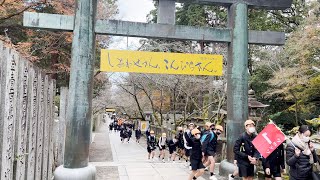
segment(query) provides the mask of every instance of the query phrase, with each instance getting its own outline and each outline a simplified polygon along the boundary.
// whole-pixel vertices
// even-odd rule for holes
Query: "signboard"
[[[147,131],[147,130],[149,126],[149,122],[147,121],[141,121],[140,123],[140,127],[141,131]]]
[[[131,51],[115,50],[111,50],[101,49],[101,59],[100,70],[107,72],[126,72],[143,73],[166,74],[200,75],[217,76],[222,76],[223,62],[223,55],[193,54],[174,53],[154,52]]]
[[[107,108],[106,107],[106,112],[115,112],[115,109]]]
[[[285,141],[286,137],[282,132],[275,124],[271,123],[272,124],[268,124],[258,135],[252,142],[255,147],[264,158],[267,158],[279,145]]]

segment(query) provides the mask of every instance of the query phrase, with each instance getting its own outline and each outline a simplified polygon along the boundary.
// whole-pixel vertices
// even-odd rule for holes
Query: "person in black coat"
[[[308,126],[306,125],[302,125],[299,129],[298,133],[293,137],[291,142],[288,143],[286,150],[286,162],[290,167],[289,176],[290,174],[290,180],[311,180],[312,178],[312,169],[313,163],[317,163],[319,161],[312,143],[310,142],[310,138],[311,132]]]
[[[129,128],[127,128],[127,142],[128,144],[130,140],[132,135],[132,130]]]
[[[190,144],[190,145],[192,148],[191,154],[190,156],[190,160],[192,172],[191,172],[189,177],[188,180],[191,180],[196,179],[201,176],[204,172],[204,168],[205,168],[202,162],[203,155],[202,154],[202,150],[200,138],[201,138],[201,132],[197,129],[193,129],[191,132],[193,136],[191,139]]]
[[[150,131],[149,127],[146,131],[146,137],[147,139],[150,135]]]
[[[181,160],[185,153],[184,148],[185,150],[184,146],[183,129],[182,127],[178,127],[177,131],[178,129],[177,139],[178,137],[178,146],[179,160]]]
[[[178,140],[177,136],[174,136],[172,139],[168,140],[167,144],[168,146],[169,152],[169,156],[168,161],[170,161],[171,160],[174,164],[175,160],[176,154],[178,144]]]
[[[139,143],[141,136],[142,133],[141,132],[140,128],[136,129],[135,132],[136,142]]]
[[[154,161],[155,152],[157,141],[156,136],[155,138],[155,134],[153,130],[150,131],[150,136],[147,136],[147,147],[148,155],[148,159],[149,161],[151,156],[152,157],[152,161]]]
[[[209,167],[210,171],[210,179],[216,179],[214,171],[215,167],[215,160],[217,144],[218,137],[223,131],[223,127],[220,125],[216,125],[212,124],[210,125],[211,131],[206,136],[206,137],[202,143],[202,151],[206,157],[207,159],[206,163],[205,164],[204,163],[205,167]]]
[[[276,180],[281,180],[281,170],[282,172],[285,168],[284,153],[284,146],[285,145],[281,144],[266,158],[262,158],[262,163],[265,175],[265,179],[267,180],[271,180],[272,179],[272,175],[275,179]]]
[[[243,180],[253,180],[254,174],[254,165],[257,164],[257,160],[259,159],[260,155],[259,153],[252,143],[252,140],[256,137],[255,132],[255,125],[254,121],[250,120],[246,120],[244,125],[245,125],[246,130],[236,141],[234,147],[234,152],[237,158],[237,163],[240,177],[243,177]]]

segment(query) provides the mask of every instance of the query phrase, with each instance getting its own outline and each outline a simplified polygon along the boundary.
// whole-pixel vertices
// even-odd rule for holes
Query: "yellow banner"
[[[101,49],[101,63],[100,70],[107,72],[127,72],[144,73],[167,74],[199,75],[218,76],[222,76],[223,62],[223,55],[193,54],[173,53],[153,52],[131,51],[115,50],[111,50]]]

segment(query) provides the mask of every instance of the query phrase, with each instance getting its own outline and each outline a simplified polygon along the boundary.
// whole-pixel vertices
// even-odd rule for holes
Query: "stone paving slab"
[[[100,167],[96,167],[97,174],[96,175],[96,180],[119,180],[118,168],[117,167],[103,166],[98,166]]]

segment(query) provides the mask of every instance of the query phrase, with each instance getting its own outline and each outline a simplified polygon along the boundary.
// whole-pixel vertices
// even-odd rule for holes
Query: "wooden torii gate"
[[[88,159],[90,139],[92,100],[93,65],[95,53],[95,34],[137,37],[179,40],[188,40],[214,42],[228,43],[228,49],[227,78],[228,82],[227,93],[228,120],[227,123],[227,158],[229,162],[233,161],[233,145],[242,130],[244,120],[246,120],[248,115],[248,44],[275,45],[283,45],[285,41],[285,34],[281,32],[259,31],[248,31],[248,8],[259,8],[277,10],[289,8],[292,4],[292,0],[179,0],[159,0],[158,19],[158,24],[152,24],[112,20],[96,20],[96,12],[97,0],[76,0],[76,7],[75,16],[25,12],[24,15],[24,26],[34,28],[50,29],[68,31],[73,31],[72,54],[71,70],[67,110],[65,150],[64,159],[64,165],[57,168],[55,172],[55,179],[87,179],[85,180],[95,179],[95,168],[88,164]],[[224,6],[228,8],[228,28],[222,29],[203,27],[181,26],[174,25],[175,21],[175,2]]]

